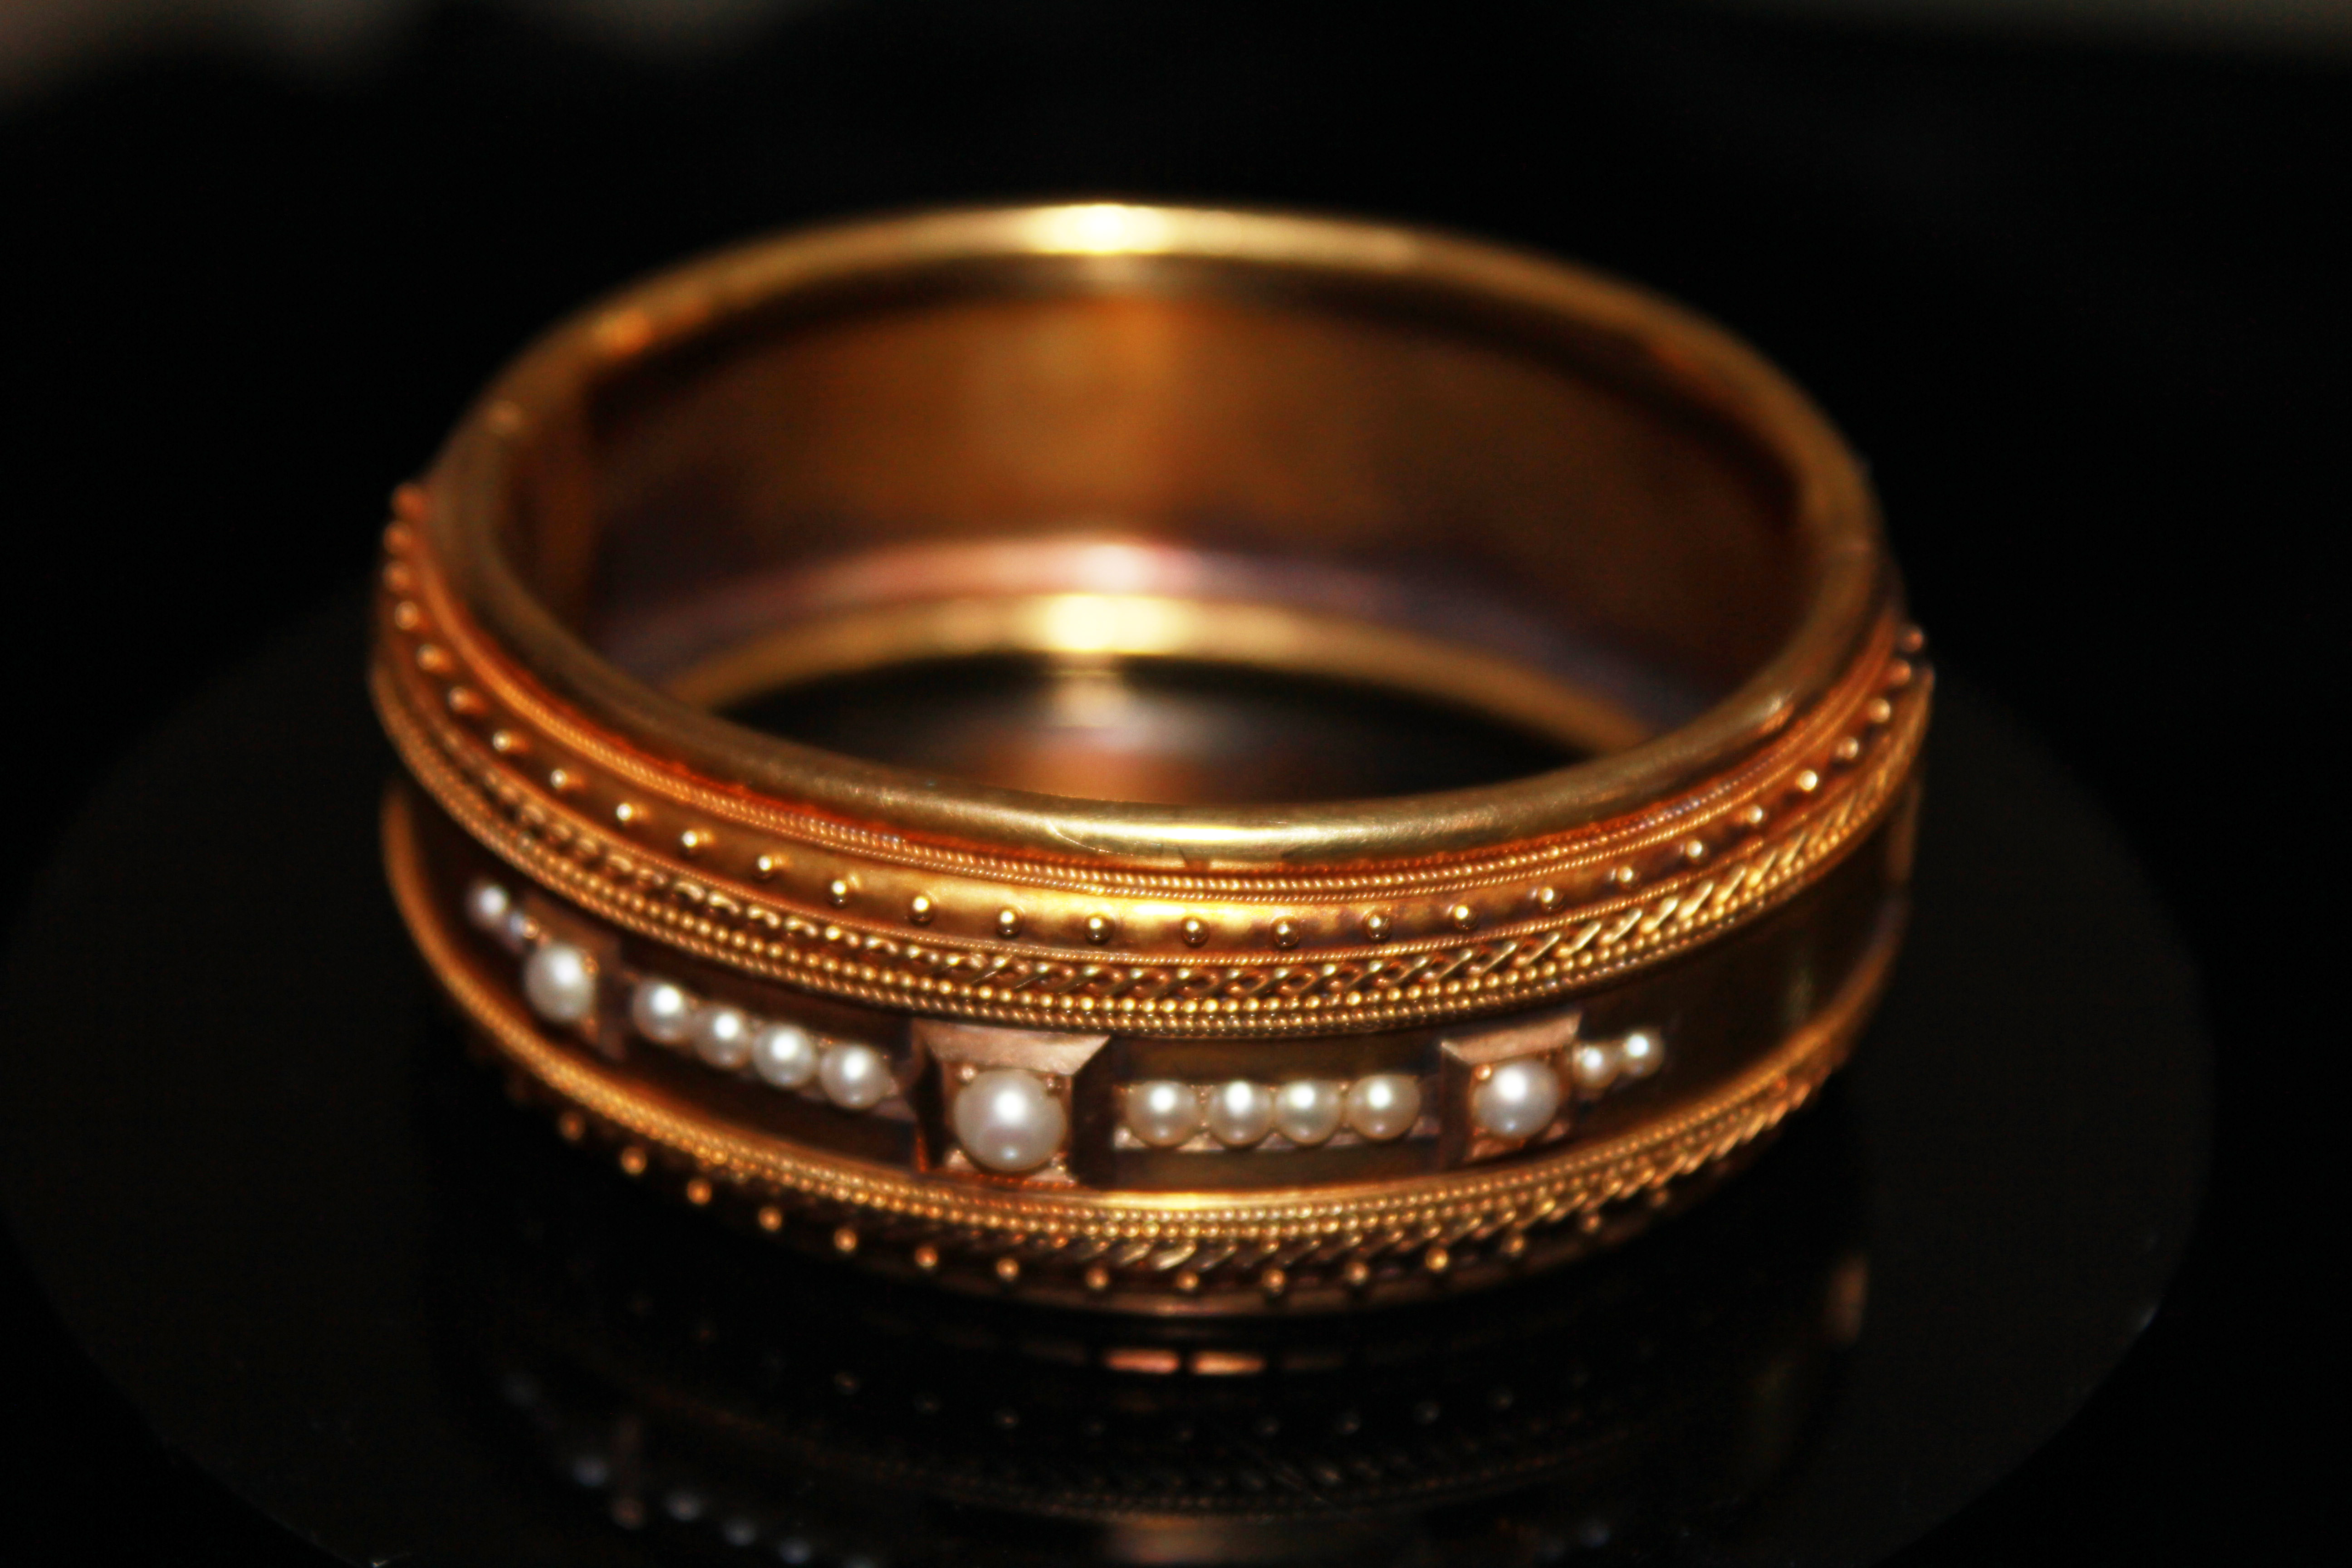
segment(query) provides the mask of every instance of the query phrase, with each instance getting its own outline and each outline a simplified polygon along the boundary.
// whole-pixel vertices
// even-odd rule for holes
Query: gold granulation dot
[[[1363,1259],[1350,1259],[1342,1271],[1343,1281],[1351,1289],[1360,1289],[1370,1283],[1372,1270]]]
[[[567,1142],[577,1142],[584,1136],[586,1129],[585,1118],[578,1110],[567,1110],[558,1117],[557,1127],[560,1135]]]
[[[940,1256],[936,1247],[928,1243],[917,1247],[912,1252],[911,1260],[918,1269],[927,1273],[934,1270],[939,1267]]]
[[[781,1230],[784,1216],[781,1208],[772,1204],[760,1207],[757,1215],[757,1223],[762,1230],[772,1233]]]
[[[926,895],[917,895],[910,900],[908,908],[908,918],[914,924],[928,925],[936,917],[937,908],[933,900]]]
[[[1108,1290],[1112,1279],[1110,1271],[1104,1264],[1097,1263],[1088,1267],[1085,1272],[1084,1282],[1089,1291],[1099,1293]]]
[[[1425,1250],[1423,1260],[1424,1268],[1432,1274],[1442,1275],[1449,1270],[1452,1260],[1449,1250],[1444,1245],[1432,1245]]]
[[[647,1154],[642,1147],[631,1145],[621,1150],[617,1158],[619,1168],[625,1173],[633,1177],[641,1175],[647,1167]]]
[[[1259,1287],[1268,1298],[1278,1298],[1286,1291],[1288,1284],[1288,1278],[1286,1271],[1278,1267],[1269,1267],[1260,1275]]]
[[[689,1180],[685,1188],[685,1197],[689,1204],[696,1206],[707,1205],[714,1194],[710,1184],[706,1178],[697,1177]]]
[[[995,920],[995,928],[1001,937],[1008,939],[1017,936],[1021,932],[1023,921],[1021,914],[1017,910],[1009,907],[1000,910]]]
[[[1516,1259],[1525,1255],[1528,1248],[1528,1239],[1524,1233],[1515,1232],[1505,1237],[1500,1247],[1501,1255],[1507,1258]]]
[[[1001,1281],[1008,1286],[1016,1282],[1020,1276],[1021,1267],[1018,1258],[1008,1254],[996,1258],[994,1271]]]
[[[1210,932],[1206,922],[1197,917],[1188,917],[1181,921],[1180,929],[1182,939],[1188,946],[1198,947],[1205,942]]]
[[[854,1254],[858,1248],[859,1237],[856,1228],[846,1225],[837,1227],[832,1237],[833,1245],[837,1251],[845,1255]]]
[[[1195,1270],[1185,1268],[1178,1271],[1171,1281],[1175,1289],[1181,1293],[1190,1294],[1197,1292],[1202,1285],[1201,1277]]]

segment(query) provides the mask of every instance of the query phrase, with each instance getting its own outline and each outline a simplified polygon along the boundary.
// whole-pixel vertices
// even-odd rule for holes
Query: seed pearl
[[[693,1040],[696,1054],[711,1067],[728,1070],[740,1068],[751,1059],[754,1026],[743,1013],[730,1006],[714,1005],[704,1008],[695,1020]]]
[[[1035,1074],[1013,1068],[982,1071],[966,1084],[955,1100],[952,1115],[955,1134],[965,1153],[976,1163],[992,1171],[1013,1173],[1033,1170],[1046,1163],[1062,1145],[1067,1128],[1066,1111]]]
[[[1558,1111],[1562,1095],[1559,1073],[1548,1064],[1530,1058],[1498,1063],[1490,1076],[1476,1087],[1473,1096],[1472,1115],[1477,1127],[1498,1137],[1513,1139],[1529,1137],[1548,1125]]]
[[[520,954],[529,949],[536,933],[534,923],[520,906],[510,906],[507,910],[496,933],[500,942],[511,952]]]
[[[475,880],[467,889],[465,899],[465,911],[468,921],[480,931],[495,936],[502,934],[505,920],[513,902],[506,888],[486,879]]]
[[[1412,1077],[1402,1074],[1378,1074],[1356,1081],[1346,1093],[1345,1112],[1348,1125],[1365,1138],[1375,1141],[1391,1141],[1406,1133],[1419,1118],[1421,1100],[1420,1083]]]
[[[1570,1074],[1578,1089],[1587,1094],[1594,1094],[1605,1089],[1617,1075],[1621,1066],[1618,1048],[1614,1044],[1604,1042],[1587,1042],[1577,1046],[1570,1054]]]
[[[1654,1073],[1663,1063],[1664,1047],[1657,1036],[1648,1031],[1635,1031],[1620,1041],[1619,1051],[1623,1076],[1629,1079],[1645,1079]]]
[[[787,1023],[769,1023],[758,1030],[751,1043],[751,1063],[761,1079],[778,1089],[795,1089],[805,1085],[817,1074],[818,1054],[815,1041],[807,1030]]]
[[[1274,1094],[1266,1086],[1237,1079],[1219,1086],[1209,1096],[1206,1119],[1209,1131],[1221,1142],[1232,1147],[1245,1147],[1258,1142],[1272,1130],[1274,1118]]]
[[[1167,1080],[1150,1080],[1129,1086],[1125,1096],[1125,1117],[1128,1129],[1138,1140],[1151,1148],[1170,1148],[1181,1145],[1195,1135],[1201,1125],[1201,1110],[1197,1094],[1191,1085]]]
[[[667,1046],[686,1043],[693,1034],[696,1002],[692,995],[676,983],[656,977],[649,977],[637,984],[631,999],[631,1018],[637,1030],[646,1038]]]
[[[557,1024],[575,1024],[588,1017],[596,1006],[596,985],[593,967],[585,951],[566,942],[549,942],[533,952],[524,965],[523,988],[528,1002],[541,1017]]]
[[[1338,1130],[1345,1110],[1341,1086],[1322,1080],[1298,1079],[1284,1083],[1276,1094],[1275,1126],[1286,1138],[1303,1146],[1323,1142]]]
[[[819,1080],[827,1098],[837,1106],[849,1110],[866,1110],[881,1101],[893,1089],[888,1061],[871,1047],[855,1043],[835,1042],[824,1047],[818,1069]]]

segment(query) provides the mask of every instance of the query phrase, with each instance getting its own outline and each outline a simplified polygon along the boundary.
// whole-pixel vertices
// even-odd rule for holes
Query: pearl
[[[1612,1082],[1620,1070],[1621,1063],[1617,1045],[1606,1042],[1587,1042],[1576,1046],[1570,1054],[1570,1074],[1579,1090],[1588,1095],[1599,1094]]]
[[[828,1100],[843,1109],[863,1110],[885,1100],[894,1088],[888,1060],[871,1047],[851,1042],[831,1042],[824,1047],[818,1068],[819,1080]]]
[[[537,933],[534,924],[520,905],[513,905],[507,910],[495,934],[509,951],[519,954],[529,951]]]
[[[1140,1142],[1151,1148],[1172,1148],[1186,1142],[1200,1130],[1202,1116],[1199,1098],[1192,1085],[1167,1080],[1150,1080],[1129,1086],[1125,1096],[1126,1127]]]
[[[1497,1064],[1489,1077],[1476,1086],[1472,1098],[1472,1119],[1479,1128],[1500,1138],[1516,1139],[1529,1137],[1548,1125],[1558,1111],[1562,1096],[1559,1076],[1551,1066],[1536,1058],[1521,1058]]]
[[[474,880],[466,892],[464,908],[467,919],[478,930],[494,936],[502,934],[506,918],[512,905],[511,897],[505,888],[486,879]]]
[[[1037,1075],[1022,1069],[1005,1068],[981,1072],[957,1096],[951,1115],[955,1134],[965,1153],[976,1163],[993,1171],[1011,1173],[1030,1171],[1046,1163],[1062,1145],[1067,1128],[1067,1115],[1058,1098],[1050,1093]]]
[[[677,983],[656,977],[647,977],[637,984],[631,999],[631,1018],[637,1030],[649,1040],[667,1045],[682,1045],[692,1036],[696,999]]]
[[[1649,1031],[1636,1031],[1625,1037],[1618,1045],[1622,1073],[1629,1079],[1645,1079],[1654,1073],[1664,1062],[1664,1045],[1658,1036]]]
[[[1330,1137],[1339,1127],[1345,1108],[1341,1086],[1323,1080],[1297,1079],[1284,1083],[1276,1093],[1275,1126],[1288,1140],[1301,1145],[1317,1145]]]
[[[582,1022],[593,1013],[597,1001],[595,971],[587,952],[575,945],[553,941],[540,946],[524,963],[523,993],[535,1012],[550,1022],[568,1025]]]
[[[1345,1110],[1348,1125],[1366,1139],[1386,1142],[1404,1135],[1419,1119],[1422,1095],[1417,1079],[1404,1074],[1378,1074],[1356,1081],[1347,1091]]]
[[[816,1042],[807,1030],[788,1023],[768,1023],[757,1031],[751,1043],[751,1060],[756,1073],[766,1082],[781,1089],[795,1089],[807,1084],[815,1075],[819,1065]]]
[[[1265,1085],[1236,1079],[1216,1087],[1209,1095],[1206,1120],[1210,1132],[1220,1142],[1231,1147],[1244,1147],[1261,1141],[1273,1129],[1274,1094]]]
[[[743,1067],[751,1058],[754,1029],[751,1022],[741,1011],[728,1005],[710,1005],[702,1010],[695,1018],[693,1038],[695,1053],[709,1066],[730,1071]]]

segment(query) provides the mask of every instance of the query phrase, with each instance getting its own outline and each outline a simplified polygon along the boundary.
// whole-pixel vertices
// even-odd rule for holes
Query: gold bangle
[[[1858,465],[1801,394],[1723,331],[1629,286],[1506,250],[1404,229],[1286,216],[1091,205],[925,215],[757,242],[654,279],[558,327],[491,384],[388,526],[372,689],[409,776],[386,805],[386,855],[401,910],[443,987],[564,1131],[709,1207],[877,1268],[1042,1298],[1157,1311],[1297,1310],[1452,1289],[1563,1259],[1622,1236],[1737,1163],[1841,1061],[1874,1003],[1896,942],[1929,681]],[[1039,736],[955,771],[858,759],[754,730],[720,710],[827,683],[865,723],[958,700],[942,671],[1010,658],[1115,701],[1140,669],[1209,667],[1411,700],[1583,760],[1432,792],[1293,803],[1282,767],[1368,780],[1276,724],[1223,763],[1144,726],[1163,752],[1131,777],[1107,748],[1060,758]]]

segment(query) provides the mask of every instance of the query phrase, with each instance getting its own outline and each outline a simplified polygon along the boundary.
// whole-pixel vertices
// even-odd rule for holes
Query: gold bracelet
[[[1929,680],[1858,464],[1799,391],[1722,331],[1627,285],[1508,250],[1405,229],[1288,216],[1090,205],[944,213],[810,232],[727,251],[636,286],[551,331],[492,383],[388,526],[372,689],[406,772],[384,815],[390,879],[423,955],[466,1018],[563,1131],[710,1209],[873,1268],[1048,1300],[1160,1311],[1300,1310],[1457,1289],[1563,1260],[1629,1233],[1733,1167],[1839,1064],[1875,1001],[1897,942]]]

